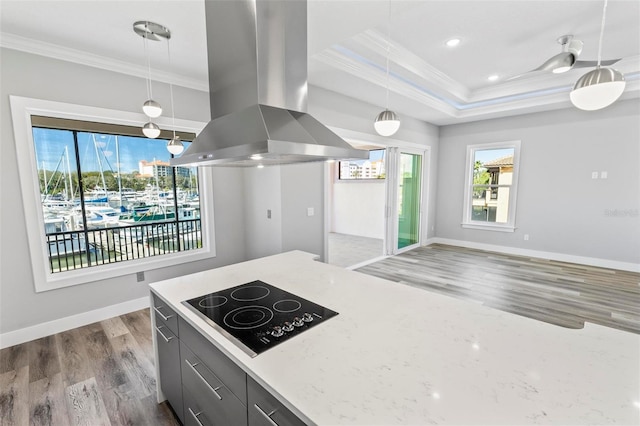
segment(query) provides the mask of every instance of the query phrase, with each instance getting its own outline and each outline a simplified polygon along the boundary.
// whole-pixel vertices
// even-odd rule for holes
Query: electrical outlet
[[[136,276],[137,278],[137,282],[141,282],[145,280],[145,276],[144,272],[137,272]]]
[[[599,173],[596,171],[592,172],[592,176],[591,174],[592,179],[598,179]]]
[[[524,234],[524,240],[527,241],[529,240],[529,234]]]
[[[267,218],[270,219],[271,219],[271,209],[268,209],[267,212]]]
[[[600,172],[600,178],[603,179],[607,179],[608,177],[608,173],[607,171],[604,171]]]
[[[313,207],[309,207],[308,209],[307,207],[307,216],[314,216],[315,212],[314,213],[314,209]]]

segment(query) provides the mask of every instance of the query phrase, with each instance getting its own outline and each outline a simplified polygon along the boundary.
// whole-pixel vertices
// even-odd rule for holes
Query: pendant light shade
[[[167,145],[167,149],[170,153],[174,155],[178,155],[182,153],[184,150],[184,146],[182,142],[181,141],[179,136],[174,136],[168,143]]]
[[[604,108],[615,102],[622,94],[625,88],[626,84],[624,77],[619,71],[611,68],[602,68],[598,67],[582,76],[575,84],[573,89],[570,94],[570,99],[574,106],[580,109],[590,111]]]
[[[388,110],[384,110],[377,116],[374,125],[376,132],[382,136],[390,136],[396,133],[400,126],[400,121],[395,112]]]
[[[162,113],[162,109],[161,105],[157,102],[151,99],[150,99],[145,102],[144,103],[142,108],[144,113],[149,117],[151,118],[155,118],[159,117]]]
[[[160,134],[161,133],[160,129],[155,123],[151,122],[147,122],[143,127],[142,130],[143,134],[148,138],[152,138],[153,139],[157,138]]]
[[[596,69],[588,72],[578,79],[573,88],[570,94],[570,99],[574,106],[580,109],[590,111],[602,109],[614,103],[623,93],[626,84],[623,74],[616,70],[611,68],[601,68],[601,62],[602,44],[605,24],[607,4],[607,0],[604,2],[598,52],[598,59]]]

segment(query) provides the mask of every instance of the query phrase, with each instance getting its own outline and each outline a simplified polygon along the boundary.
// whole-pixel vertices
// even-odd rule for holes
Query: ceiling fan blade
[[[597,61],[587,61],[579,60],[574,64],[574,68],[596,67],[598,63]],[[623,58],[617,58],[619,59],[605,60],[601,60],[601,65],[604,66],[609,66],[614,64],[620,61]]]
[[[531,76],[535,74],[539,74],[544,71],[546,71],[546,70],[538,68],[537,69],[531,70],[527,72],[513,76],[504,80],[506,83],[506,81],[510,81],[522,78]]]
[[[556,72],[559,68],[563,68],[568,71],[576,62],[576,57],[573,53],[567,52],[562,52],[551,57],[538,67],[526,73],[517,75],[506,80],[507,81],[527,76],[533,73],[545,71],[545,72],[549,71]]]

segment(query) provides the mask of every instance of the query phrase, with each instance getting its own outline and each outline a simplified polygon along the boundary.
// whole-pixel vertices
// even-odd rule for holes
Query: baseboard
[[[604,268],[634,272],[640,272],[640,264],[616,261],[605,259],[580,256],[551,252],[518,248],[458,240],[437,237],[428,240],[428,245],[437,243],[468,248],[498,252],[499,253],[517,255],[571,263]]]
[[[70,316],[9,332],[0,334],[0,349],[19,344],[89,324],[145,308],[150,307],[150,300],[149,295],[141,298],[132,300],[83,313]]]
[[[354,270],[365,266],[385,259],[389,257],[390,256],[383,255],[375,258],[369,259],[365,261],[349,266],[348,266],[344,269],[350,270]]]

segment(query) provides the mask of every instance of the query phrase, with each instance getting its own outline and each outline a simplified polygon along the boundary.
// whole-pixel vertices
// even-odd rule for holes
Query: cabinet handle
[[[175,315],[172,314],[168,316],[165,316],[159,309],[163,307],[164,306],[156,307],[154,305],[154,310],[159,314],[164,321],[168,321],[168,320]]]
[[[172,336],[168,337],[159,329],[164,328],[164,326],[159,326],[161,327],[156,327],[156,330],[168,344],[170,341],[171,340],[175,338],[175,336]]]
[[[270,417],[278,410],[276,409],[272,410],[270,413],[266,413],[263,409],[256,404],[254,404],[255,409],[273,426],[280,426]]]
[[[202,414],[202,411],[195,413],[193,411],[189,406],[188,409],[189,412],[193,417],[195,419],[199,426],[204,426],[200,420],[199,420],[198,416]]]
[[[222,400],[222,398],[217,391],[223,386],[219,386],[215,388],[212,387],[209,383],[199,372],[195,367],[200,363],[196,363],[192,364],[189,360],[185,358],[185,361],[189,366],[195,373],[207,386],[215,395],[219,400]]]

